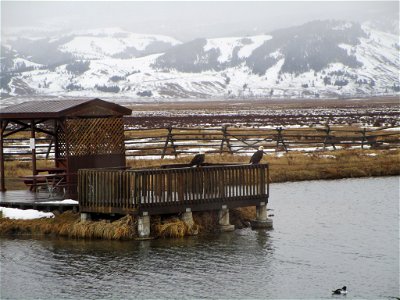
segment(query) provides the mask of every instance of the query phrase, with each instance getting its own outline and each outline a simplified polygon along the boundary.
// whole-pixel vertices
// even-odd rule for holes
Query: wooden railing
[[[146,211],[152,214],[161,214],[183,212],[186,208],[190,208],[194,211],[217,209],[224,205],[235,207],[255,205],[262,201],[267,202],[269,193],[269,171],[267,163],[257,165],[217,165],[213,166],[154,169],[129,170],[85,169],[79,170],[79,195],[80,211],[85,212],[114,213],[135,213]]]

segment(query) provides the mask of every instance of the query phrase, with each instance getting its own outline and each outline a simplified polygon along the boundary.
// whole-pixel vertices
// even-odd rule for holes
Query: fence
[[[285,128],[281,127],[273,128],[248,128],[244,127],[238,128],[225,126],[218,128],[193,128],[177,127],[157,128],[137,129],[126,126],[125,133],[126,156],[137,157],[144,157],[155,156],[163,158],[167,155],[177,156],[181,154],[197,153],[201,148],[209,153],[241,153],[252,152],[260,145],[264,146],[265,151],[313,151],[317,149],[326,150],[355,147],[362,148],[398,148],[400,144],[400,129],[394,128],[381,128],[371,129],[351,127],[334,127],[328,126],[317,128]],[[5,159],[10,160],[31,160],[31,153],[29,147],[29,142],[27,138],[15,138],[13,139],[4,139]],[[36,139],[36,152],[38,159],[46,159],[54,153],[52,138],[41,137]]]
[[[194,211],[218,209],[223,205],[230,207],[257,205],[262,201],[267,202],[269,193],[269,171],[267,163],[257,165],[211,165],[198,168],[185,167],[180,168],[128,170],[98,169],[85,169],[79,170],[79,180],[78,187],[80,212],[109,213],[137,213],[141,211],[145,211],[151,214],[159,214],[183,212],[186,208],[190,208]]]
[[[201,149],[209,153],[239,153],[252,152],[260,145],[264,146],[264,151],[313,151],[317,149],[325,150],[330,149],[357,147],[362,148],[387,147],[396,148],[400,146],[400,130],[388,131],[388,128],[369,129],[363,128],[338,128],[327,126],[320,128],[238,128],[225,126],[220,128],[190,128],[174,127],[151,129],[126,129],[126,156],[158,156],[162,158],[168,155],[174,155],[196,153]]]

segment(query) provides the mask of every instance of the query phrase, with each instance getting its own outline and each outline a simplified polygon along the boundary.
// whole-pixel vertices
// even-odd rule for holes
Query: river
[[[187,238],[145,241],[96,241],[0,237],[1,249],[0,279],[1,285],[0,299],[73,299],[204,298],[240,299],[313,298],[339,298],[331,295],[331,290],[346,285],[349,291],[346,299],[361,298],[371,299],[399,297],[399,177],[384,177],[380,178],[352,179],[272,184],[269,207],[274,223],[274,229],[270,231],[255,231],[244,229],[229,233]]]

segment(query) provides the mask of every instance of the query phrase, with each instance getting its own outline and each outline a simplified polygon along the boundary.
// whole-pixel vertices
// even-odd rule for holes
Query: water
[[[158,240],[138,242],[84,241],[74,241],[62,239],[1,238],[1,299],[33,299],[37,298],[56,299],[90,299],[111,298],[115,299],[160,298],[251,298],[338,298],[331,295],[330,290],[347,285],[349,292],[346,299],[361,298],[377,299],[399,297],[399,177],[354,179],[276,184],[272,184],[269,208],[273,208],[274,231],[237,230],[233,233],[173,240]]]

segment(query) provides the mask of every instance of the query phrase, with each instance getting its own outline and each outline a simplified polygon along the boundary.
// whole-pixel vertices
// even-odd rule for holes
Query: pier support
[[[192,212],[190,208],[186,208],[186,210],[181,216],[181,220],[190,228],[192,228],[194,226],[194,222]]]
[[[260,205],[256,207],[256,220],[251,220],[251,225],[252,229],[272,229],[273,227],[273,223],[271,219],[268,219],[267,214],[267,206],[266,202],[260,202]]]
[[[195,226],[192,213],[191,208],[186,208],[185,212],[181,214],[181,220],[188,226],[188,230],[190,235],[197,235],[198,233],[198,226]]]
[[[218,218],[219,224],[219,229],[221,232],[225,232],[234,231],[235,227],[235,226],[230,224],[229,221],[229,210],[226,205],[223,205],[221,209],[222,210],[219,210]]]
[[[139,216],[138,219],[138,228],[137,226],[138,234],[139,238],[144,239],[149,238],[150,234],[150,217],[147,212],[143,212],[142,216]]]
[[[80,220],[83,221],[89,221],[91,220],[91,216],[90,213],[81,213],[80,216]]]

